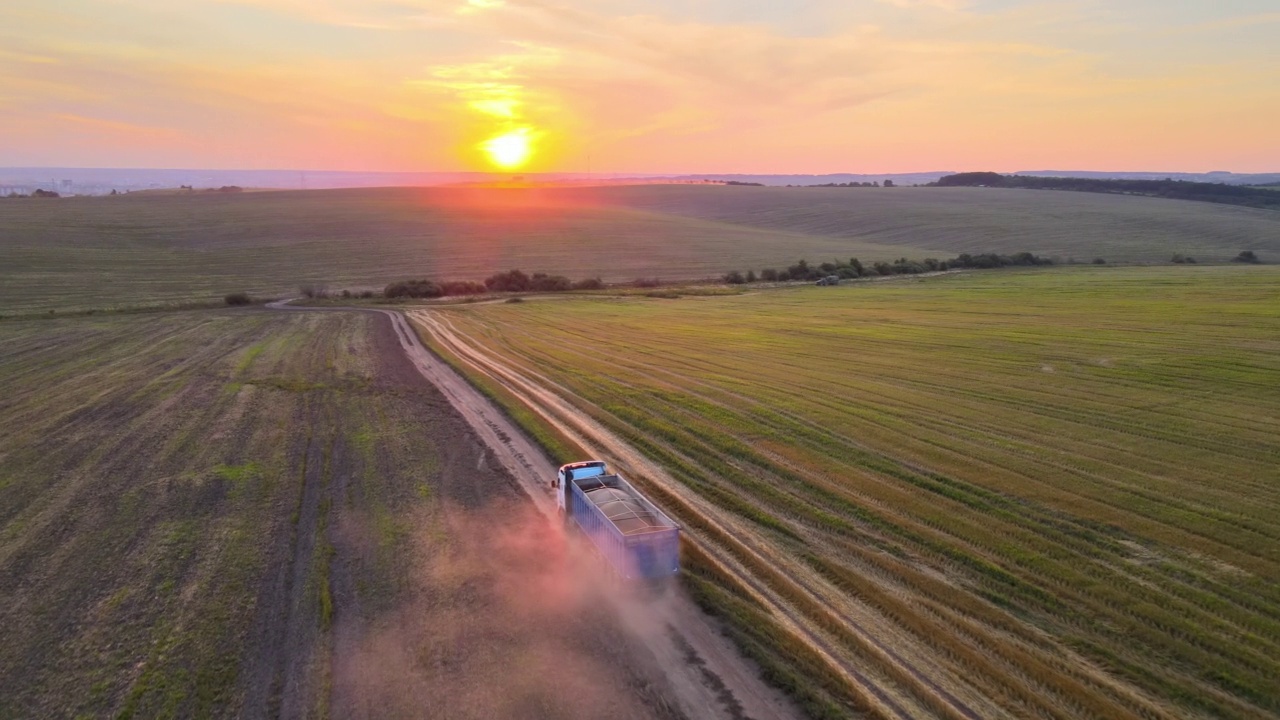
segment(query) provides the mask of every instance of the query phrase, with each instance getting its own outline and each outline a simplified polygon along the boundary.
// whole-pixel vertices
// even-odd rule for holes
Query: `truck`
[[[619,580],[630,582],[661,581],[679,573],[679,526],[619,474],[610,472],[604,461],[590,460],[562,465],[552,483],[559,511],[568,531],[585,537]]]

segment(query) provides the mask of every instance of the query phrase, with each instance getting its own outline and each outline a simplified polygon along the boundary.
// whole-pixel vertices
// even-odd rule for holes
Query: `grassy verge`
[[[424,346],[466,379],[527,433],[557,465],[578,461],[587,457],[587,453],[578,444],[541,418],[508,390],[488,376],[475,370],[452,353],[415,322],[409,321]]]

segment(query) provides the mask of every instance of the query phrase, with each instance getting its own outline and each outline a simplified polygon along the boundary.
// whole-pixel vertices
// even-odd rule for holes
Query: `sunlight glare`
[[[505,170],[512,170],[521,167],[529,160],[533,151],[533,137],[529,128],[517,128],[493,137],[480,144],[481,149],[486,153],[490,161],[495,165]]]

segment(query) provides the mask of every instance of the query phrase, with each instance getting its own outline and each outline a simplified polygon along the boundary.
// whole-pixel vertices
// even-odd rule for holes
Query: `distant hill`
[[[1115,179],[1060,177],[1047,177],[1024,175],[1003,175],[993,172],[972,172],[947,176],[933,183],[940,187],[973,187],[1071,191],[1128,195],[1142,195],[1161,198],[1235,205],[1263,209],[1280,210],[1280,195],[1268,189],[1253,186],[1168,179]]]
[[[680,175],[668,176],[672,180],[684,182],[696,180],[708,180],[716,182],[730,182],[760,184],[768,186],[814,186],[832,184],[881,182],[888,179],[899,185],[921,185],[936,181],[942,177],[953,174],[955,171],[932,171],[916,173],[891,173],[869,174],[865,173],[807,174],[720,174]]]
[[[730,270],[784,268],[802,258],[817,263],[856,257],[866,262],[1028,252],[1061,260],[1166,263],[1176,253],[1205,262],[1228,262],[1243,250],[1253,250],[1265,263],[1280,261],[1280,212],[1125,195],[971,187],[837,188],[736,187],[720,185],[630,185],[605,187],[523,188],[395,188],[229,193],[139,194],[105,197],[0,200],[0,315],[202,300],[217,301],[232,291],[267,297],[296,293],[300,284],[327,285],[333,289],[381,288],[392,281],[414,278],[477,280],[511,268],[616,282],[644,278],[682,280],[719,276]]]
[[[1163,172],[1114,172],[1040,170],[1042,171],[1018,171],[1012,175],[1063,178],[1130,180],[1163,180],[1168,179],[1178,181],[1213,183],[1233,185],[1259,185],[1280,183],[1280,173],[1245,174],[1222,171],[1203,173]]]
[[[737,174],[715,173],[693,174],[632,173],[531,173],[519,174],[472,172],[361,172],[355,171],[187,169],[0,167],[0,195],[31,194],[36,188],[68,195],[107,195],[114,189],[120,192],[177,188],[187,186],[197,189],[237,186],[259,189],[327,189],[385,187],[417,187],[502,182],[517,178],[528,183],[615,184],[668,182],[693,183],[704,181],[775,186],[814,186],[856,183],[882,183],[887,179],[900,186],[925,185],[957,172],[950,170],[904,173],[764,174]],[[1047,170],[1012,174],[1051,177],[1151,180],[1171,179],[1236,185],[1280,183],[1280,174],[1186,173],[1063,171]]]

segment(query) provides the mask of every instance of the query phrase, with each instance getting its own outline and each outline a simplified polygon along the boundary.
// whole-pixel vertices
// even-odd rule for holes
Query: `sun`
[[[522,127],[502,133],[480,143],[480,147],[487,155],[490,161],[495,165],[505,170],[512,170],[520,168],[527,163],[533,153],[534,136],[530,129]]]

